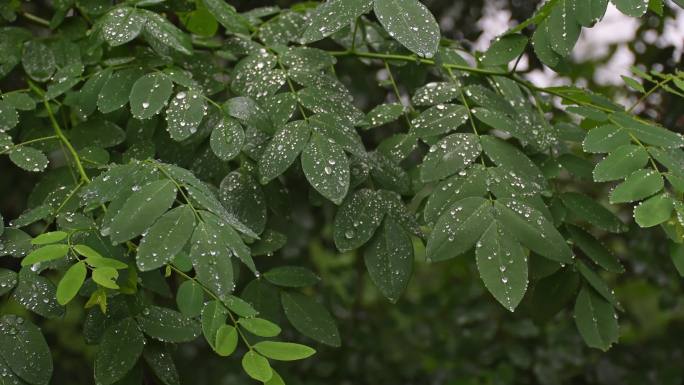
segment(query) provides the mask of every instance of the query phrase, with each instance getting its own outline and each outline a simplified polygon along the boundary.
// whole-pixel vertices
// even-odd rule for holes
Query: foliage
[[[340,0],[238,11],[223,0],[181,1],[135,0],[115,4],[99,1],[53,2],[49,20],[24,11],[19,1],[2,5],[0,76],[4,79],[0,103],[0,151],[18,168],[37,175],[23,213],[1,227],[0,295],[23,307],[0,318],[0,372],[2,383],[48,384],[54,367],[50,350],[31,313],[47,319],[63,319],[67,309],[83,316],[82,339],[98,348],[92,360],[96,384],[138,384],[151,376],[168,385],[181,382],[171,352],[201,338],[217,357],[237,356],[246,375],[265,384],[306,383],[306,374],[281,376],[289,367],[276,362],[309,359],[319,349],[344,345],[351,337],[340,331],[329,303],[315,297],[326,290],[345,292],[334,276],[335,264],[346,267],[344,274],[367,274],[379,294],[399,307],[414,272],[462,262],[475,267],[483,286],[506,310],[530,309],[541,326],[573,315],[578,334],[589,347],[607,351],[620,337],[618,314],[623,308],[608,280],[626,269],[604,240],[627,231],[632,221],[642,228],[659,226],[667,237],[676,266],[681,269],[684,237],[684,136],[634,112],[655,91],[684,97],[684,75],[635,68],[625,84],[643,96],[627,108],[594,91],[575,86],[539,87],[515,71],[521,55],[531,46],[540,62],[560,73],[573,69],[568,58],[583,28],[589,28],[602,19],[609,1],[548,0],[532,16],[493,41],[487,52],[469,52],[455,41],[440,37],[440,28],[430,10],[417,0]],[[365,87],[390,91],[384,102],[361,109],[365,101],[352,91],[355,71],[380,70],[385,80]],[[300,231],[301,223],[319,226],[309,249],[331,246],[324,254],[339,251],[338,259],[293,258],[292,247],[308,241]],[[634,17],[663,13],[663,1],[613,0],[619,11]],[[634,207],[630,219],[619,213],[626,207]],[[607,194],[600,184],[615,186]],[[38,25],[26,27],[21,18]]]

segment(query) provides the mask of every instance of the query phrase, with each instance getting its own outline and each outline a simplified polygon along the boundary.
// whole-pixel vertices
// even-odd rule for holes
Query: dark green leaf
[[[386,297],[392,302],[396,302],[408,284],[413,268],[413,245],[409,236],[403,228],[388,216],[384,220],[380,228],[364,250],[364,259],[366,267],[372,280],[382,293]]]
[[[328,311],[324,307],[314,300],[309,297],[298,293],[282,292],[281,299],[284,311],[287,318],[297,331],[317,341],[337,348],[341,344],[339,332],[334,320]]]
[[[430,58],[436,53],[441,36],[439,26],[434,17],[430,12],[425,5],[416,0],[374,0],[374,11],[380,22],[390,35],[411,51],[422,57]]]

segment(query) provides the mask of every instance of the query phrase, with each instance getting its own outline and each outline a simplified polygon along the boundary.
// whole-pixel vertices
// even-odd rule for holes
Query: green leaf
[[[349,162],[341,147],[323,136],[318,134],[313,134],[308,144],[302,153],[301,160],[303,170],[306,177],[309,182],[320,194],[334,202],[336,204],[340,204],[346,195],[349,187],[350,177]]]
[[[204,295],[203,289],[197,282],[190,280],[185,280],[178,288],[176,295],[176,303],[178,308],[181,313],[189,317],[195,317],[200,315],[203,309]]]
[[[443,134],[454,131],[468,120],[468,112],[465,106],[453,104],[438,104],[424,111],[416,118],[412,122],[413,133],[421,138],[427,138]]]
[[[449,102],[460,95],[460,88],[455,82],[430,82],[416,90],[411,100],[412,104],[416,106],[430,106]]]
[[[171,138],[177,141],[181,141],[186,139],[197,132],[197,129],[202,121],[207,110],[206,102],[202,94],[196,90],[179,91],[171,100],[166,111],[166,121]]]
[[[301,42],[305,44],[320,40],[355,22],[358,17],[370,10],[372,4],[372,0],[328,0],[317,7],[313,14],[309,16],[309,22],[301,38]]]
[[[170,78],[163,74],[154,72],[138,78],[132,86],[129,96],[129,101],[131,113],[136,119],[148,119],[160,112],[167,102],[173,90],[173,84]]]
[[[13,314],[6,314],[0,317],[0,351],[0,355],[11,371],[27,383],[44,385],[49,384],[53,369],[53,364],[50,350],[39,328],[28,320]],[[3,373],[3,382],[7,379]]]
[[[228,174],[221,182],[219,189],[219,197],[221,202],[228,212],[232,214],[240,221],[256,233],[260,234],[265,228],[267,216],[267,210],[265,198],[261,187],[251,175],[243,171],[236,170]]]
[[[262,337],[274,337],[280,334],[281,328],[277,325],[265,319],[259,318],[240,318],[238,321],[239,325],[243,327],[244,329],[257,336]]]
[[[238,332],[236,328],[232,326],[223,324],[217,329],[215,341],[211,346],[215,346],[215,350],[219,356],[225,357],[231,355],[235,350],[237,346],[238,342]]]
[[[175,200],[177,191],[172,181],[168,180],[162,180],[149,183],[136,191],[126,200],[123,206],[112,220],[109,232],[111,238],[113,242],[120,243],[133,238],[139,235],[149,228],[162,214],[168,210]]]
[[[429,58],[433,57],[437,50],[441,35],[437,22],[426,6],[416,0],[374,0],[374,11],[381,24],[390,35],[411,51],[422,57]]]
[[[200,333],[200,328],[198,323],[194,320],[174,310],[162,307],[154,306],[144,308],[141,314],[135,318],[144,332],[151,337],[164,342],[170,342],[175,343],[193,341]]]
[[[43,152],[34,148],[26,146],[22,146],[14,149],[9,153],[9,159],[17,166],[27,171],[34,172],[40,172],[45,170],[48,165],[48,159]]]
[[[640,121],[625,113],[614,113],[611,117],[611,121],[628,131],[638,139],[647,144],[668,148],[678,148],[684,146],[684,136],[679,133],[671,131],[662,127]]]
[[[638,0],[610,0],[620,11],[626,15],[634,17],[641,17],[647,12],[648,8],[648,1]]]
[[[526,292],[528,280],[527,255],[515,238],[505,230],[504,226],[499,221],[493,221],[483,233],[477,244],[476,251],[476,261],[480,276],[488,290],[504,307],[512,312],[516,308]]]
[[[344,201],[338,210],[334,220],[333,236],[336,247],[341,251],[347,251],[355,249],[368,242],[380,225],[384,214],[382,203],[374,191],[369,189],[360,189],[349,195]]]
[[[181,19],[184,25],[188,31],[194,34],[205,37],[211,37],[215,35],[218,29],[218,23],[215,17],[204,7],[198,6],[195,10],[187,13],[182,16]]]
[[[18,124],[19,120],[19,116],[15,108],[4,100],[0,101],[0,132],[4,132],[9,130],[13,128]]]
[[[636,171],[631,174],[621,183],[614,188],[609,195],[610,203],[623,203],[632,202],[646,198],[662,190],[664,186],[664,182],[662,176],[658,171],[651,169],[642,169]]]
[[[382,104],[375,107],[366,114],[365,121],[367,125],[363,128],[369,129],[373,127],[378,127],[397,120],[404,114],[405,108],[401,103],[389,103],[387,104]]]
[[[530,206],[520,201],[513,199],[503,198],[496,201],[494,205],[494,215],[497,220],[501,222],[504,228],[509,231],[523,245],[536,253],[541,255],[549,259],[562,263],[571,263],[573,255],[564,238],[553,225],[542,213]]]
[[[227,31],[234,34],[242,34],[246,35],[249,34],[249,22],[242,16],[236,12],[235,8],[224,0],[202,0],[207,9],[226,30]]]
[[[673,209],[673,200],[666,192],[652,197],[645,201],[639,203],[634,209],[633,215],[636,222],[640,227],[652,227],[669,220]]]
[[[366,152],[361,138],[353,127],[347,124],[332,113],[319,113],[308,118],[312,131],[326,137],[342,147],[346,152],[362,157],[366,157]]]
[[[435,144],[431,146],[429,151],[423,160],[421,171],[421,177],[422,181],[427,182],[439,180],[463,170],[479,156],[482,149],[477,135],[464,133],[455,133],[443,138]]]
[[[159,42],[184,54],[188,55],[192,54],[192,43],[190,37],[175,26],[164,17],[154,12],[143,9],[138,9],[139,14],[146,19],[144,27],[144,32],[155,38]]]
[[[551,47],[555,52],[564,57],[569,55],[576,42],[579,37],[581,31],[581,27],[577,20],[575,15],[576,5],[576,0],[558,0],[556,5],[551,12],[547,20],[547,28],[546,30]]]
[[[487,228],[492,220],[492,210],[490,201],[480,197],[468,197],[454,203],[443,213],[435,225],[428,239],[426,249],[426,256],[429,261],[440,261],[455,257],[469,250],[476,242]]]
[[[618,301],[613,292],[606,283],[597,272],[590,268],[582,261],[579,260],[574,263],[577,269],[581,275],[590,286],[599,294],[605,299],[610,302],[613,306],[618,307]]]
[[[43,317],[51,319],[60,317],[64,315],[64,308],[60,306],[56,299],[56,289],[54,284],[46,278],[35,273],[31,270],[27,268],[22,268],[18,274],[18,283],[12,295],[13,299],[29,310]]]
[[[116,282],[119,275],[118,271],[114,268],[106,266],[102,267],[96,268],[92,271],[92,278],[97,284],[106,288],[113,289],[119,289],[119,286]]]
[[[23,45],[23,52],[21,56],[21,60],[24,70],[29,77],[38,82],[44,82],[50,79],[56,68],[56,62],[54,53],[47,45],[40,41],[36,40],[30,40]]]
[[[204,222],[200,222],[193,232],[191,243],[190,258],[196,271],[199,282],[208,287],[211,291],[222,299],[231,293],[233,289],[233,268],[230,259],[231,252],[223,243],[219,241],[219,235],[218,230],[211,225]]]
[[[613,254],[597,239],[589,233],[581,228],[567,223],[566,226],[574,243],[595,263],[599,266],[608,271],[619,273],[624,272],[624,268],[617,257]]]
[[[147,271],[156,269],[170,262],[183,248],[187,243],[190,238],[195,227],[195,216],[193,210],[190,205],[182,205],[167,212],[158,219],[145,233],[140,243],[137,251],[136,260],[138,268],[142,271]]]
[[[631,140],[627,131],[622,129],[619,127],[611,124],[607,124],[591,129],[587,134],[582,144],[584,151],[594,153],[606,153],[611,152],[623,146],[630,144]]]
[[[577,328],[586,344],[590,347],[596,348],[606,351],[610,348],[612,344],[617,342],[619,336],[617,316],[611,304],[596,294],[589,288],[583,287],[577,298],[574,309],[574,317]]]
[[[219,352],[216,343],[218,330],[226,323],[228,312],[224,305],[217,300],[213,300],[205,303],[201,311],[201,320],[202,332],[206,340],[215,351]]]
[[[17,274],[13,271],[8,269],[0,268],[0,296],[1,296],[9,292],[14,288],[17,283]]]
[[[469,197],[483,197],[487,192],[487,176],[486,169],[480,165],[476,164],[469,168],[440,182],[430,194],[423,210],[423,215],[427,223],[434,223],[442,215],[444,211],[454,203],[462,199]]]
[[[59,304],[65,305],[71,301],[76,295],[85,281],[87,270],[85,263],[81,261],[71,266],[64,275],[57,286],[56,297]]]
[[[551,43],[551,34],[548,32],[550,28],[548,18],[542,21],[538,24],[532,37],[532,45],[536,55],[542,63],[553,69],[558,70],[562,69],[566,64],[564,58],[553,49]]]
[[[127,7],[119,7],[112,10],[105,15],[102,19],[102,36],[107,43],[112,46],[118,46],[129,42],[136,38],[141,32],[146,20],[135,8]]]
[[[272,375],[272,370],[267,359],[252,350],[248,350],[245,354],[242,359],[241,363],[244,370],[250,377],[258,381],[265,382],[271,379]]]
[[[409,235],[402,227],[387,215],[380,228],[364,250],[364,260],[371,279],[385,297],[392,302],[396,302],[408,284],[413,268],[413,245]]]
[[[588,27],[592,26],[600,20],[602,19],[607,9],[608,0],[576,0],[576,5],[575,12],[577,20],[582,26]]]
[[[143,352],[143,357],[145,361],[159,379],[165,385],[180,385],[179,375],[170,350],[168,346],[158,343],[147,343]]]
[[[210,138],[210,145],[212,150],[217,157],[224,161],[227,161],[232,159],[239,155],[245,141],[245,133],[242,127],[238,122],[220,112],[218,124],[212,130]]]
[[[315,285],[320,281],[320,277],[307,268],[298,266],[279,266],[281,267],[276,267],[268,271],[263,274],[264,279],[273,284],[284,287],[306,287]]]
[[[302,334],[324,344],[338,348],[341,344],[339,332],[336,323],[330,314],[324,307],[314,300],[302,294],[291,292],[281,292],[281,298],[283,309],[287,318],[295,329]]]
[[[259,353],[268,358],[281,361],[290,361],[304,359],[313,355],[316,351],[308,346],[295,343],[271,341],[263,341],[254,345],[253,348]]]
[[[98,95],[96,104],[99,111],[105,114],[115,111],[126,105],[129,101],[131,90],[137,80],[142,74],[141,70],[134,68],[130,68],[117,71],[107,78],[101,87]]]
[[[55,244],[53,245],[48,245],[37,249],[32,252],[21,261],[21,266],[27,266],[43,262],[50,261],[57,259],[63,258],[67,254],[69,250],[69,246],[65,244]]]
[[[260,178],[260,182],[264,185],[287,170],[306,146],[309,139],[310,130],[306,122],[301,120],[288,123],[277,132],[266,147],[258,163]]]
[[[528,42],[528,38],[521,34],[505,34],[494,39],[488,49],[480,58],[480,62],[485,66],[497,66],[507,64],[522,54]]]
[[[100,342],[99,349],[96,354],[94,364],[94,370],[96,383],[104,385],[114,384],[125,376],[134,366],[142,353],[145,343],[144,335],[139,331],[138,326],[132,318],[124,318],[123,320],[107,329],[104,333]]]
[[[602,160],[598,163],[594,169],[593,174],[594,181],[600,182],[610,181],[625,178],[636,170],[640,169],[648,163],[649,157],[648,153],[643,147],[634,145],[624,145],[611,152]]]
[[[546,181],[542,172],[539,168],[530,158],[517,148],[509,143],[490,135],[485,135],[480,137],[480,143],[485,154],[496,164],[523,177],[525,184],[536,185],[538,189],[542,189],[546,188]]]
[[[617,233],[626,231],[627,227],[618,217],[593,199],[584,194],[573,192],[567,192],[560,196],[564,205],[568,208],[571,214],[596,226],[607,231]]]

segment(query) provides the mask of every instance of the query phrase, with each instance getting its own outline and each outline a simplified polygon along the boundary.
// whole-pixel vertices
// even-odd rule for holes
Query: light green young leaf
[[[480,276],[490,293],[508,310],[514,311],[526,292],[528,281],[527,255],[515,238],[505,230],[503,224],[497,221],[492,221],[479,240],[475,250],[477,266]]]
[[[583,287],[580,292],[577,298],[574,309],[574,317],[577,328],[585,342],[588,346],[606,351],[609,349],[612,344],[617,342],[619,335],[617,319],[617,315],[612,305],[593,291],[591,288]]]
[[[136,260],[138,268],[142,271],[147,271],[156,269],[171,261],[184,247],[192,234],[195,227],[195,216],[192,208],[188,205],[183,205],[175,208],[167,212],[158,219],[145,233],[137,251]]]
[[[290,361],[304,359],[313,355],[316,351],[308,346],[295,343],[272,341],[263,341],[254,345],[253,348],[259,353],[268,358],[281,361]]]
[[[307,179],[313,188],[315,189],[322,195],[336,204],[340,204],[346,195],[349,188],[350,180],[350,172],[348,159],[341,147],[335,143],[321,135],[317,134],[313,134],[308,144],[302,153],[301,160],[302,168]]]
[[[173,90],[173,84],[170,78],[163,74],[154,72],[138,78],[132,86],[129,96],[129,101],[131,113],[136,119],[148,119],[160,112],[167,102]]]
[[[119,275],[118,271],[114,268],[106,266],[102,267],[96,268],[92,271],[92,278],[94,282],[103,287],[111,289],[119,289],[119,286],[116,282]]]
[[[416,0],[374,0],[374,11],[381,24],[390,35],[411,51],[422,57],[429,58],[433,57],[437,51],[441,35],[439,27],[434,17],[425,5]]]
[[[238,342],[238,332],[236,328],[229,325],[223,324],[217,329],[215,341],[211,346],[215,346],[215,350],[218,355],[223,357],[230,356],[235,350],[237,346]]]
[[[250,377],[258,381],[266,382],[272,378],[272,370],[267,359],[262,356],[253,350],[249,350],[244,355],[241,362],[244,370]]]
[[[57,259],[63,258],[67,254],[69,250],[69,246],[65,244],[53,244],[38,248],[32,252],[21,261],[21,266],[27,266],[42,262],[51,261]]]
[[[56,297],[59,304],[65,305],[71,301],[77,294],[84,282],[87,273],[87,269],[84,262],[81,261],[71,266],[64,275],[57,286]]]
[[[35,237],[31,242],[34,245],[42,245],[54,243],[58,242],[66,238],[69,235],[63,231],[53,231],[51,232],[44,233]],[[0,216],[0,220],[2,219]],[[2,234],[0,231],[0,235]]]
[[[413,245],[409,235],[392,217],[386,216],[380,228],[364,250],[364,260],[371,279],[385,297],[391,302],[396,302],[407,286],[413,269]]]

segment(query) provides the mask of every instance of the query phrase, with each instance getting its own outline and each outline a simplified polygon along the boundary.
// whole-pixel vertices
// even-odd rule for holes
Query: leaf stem
[[[29,12],[23,11],[21,11],[20,14],[27,19],[35,23],[45,27],[50,27],[50,21],[47,20],[33,14]]]

